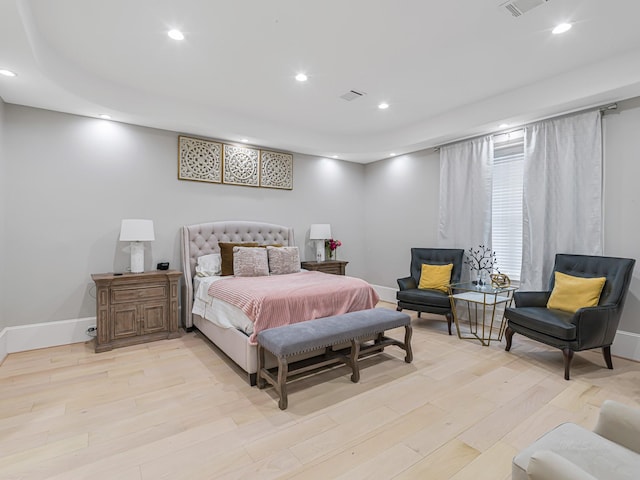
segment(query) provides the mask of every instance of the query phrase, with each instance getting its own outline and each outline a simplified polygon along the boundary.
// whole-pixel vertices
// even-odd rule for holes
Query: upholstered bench
[[[351,380],[355,383],[359,382],[360,375],[357,361],[359,357],[384,350],[387,345],[396,345],[406,351],[405,362],[411,363],[413,358],[410,342],[412,333],[409,315],[399,312],[382,308],[374,308],[277,327],[259,332],[257,336],[258,350],[257,383],[259,388],[264,388],[266,381],[275,387],[280,399],[279,404],[280,409],[287,409],[287,398],[286,381],[289,376],[306,372],[337,363],[343,363],[350,366],[352,370]],[[325,354],[294,365],[288,365],[288,358],[303,353],[321,349],[325,348]],[[405,326],[405,337],[403,342],[384,336],[384,331]],[[265,366],[265,351],[271,352],[277,359],[277,377]],[[331,347],[350,343],[350,348],[334,351]],[[361,345],[360,341],[375,338],[374,343]]]

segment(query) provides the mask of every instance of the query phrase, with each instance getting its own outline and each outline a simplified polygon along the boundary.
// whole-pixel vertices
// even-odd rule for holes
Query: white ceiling
[[[15,78],[0,77],[0,95],[6,102],[89,116],[108,113],[114,120],[236,142],[245,137],[253,145],[366,163],[397,154],[418,150],[462,137],[498,130],[499,123],[515,125],[560,113],[640,95],[640,2],[636,0],[552,0],[515,19],[497,6],[505,0],[233,0],[0,0],[0,67],[18,72]],[[554,25],[568,20],[574,27],[564,35],[551,35]],[[350,103],[338,97],[353,88],[367,95]],[[180,43],[166,35],[171,28],[180,28],[187,38]],[[306,83],[295,82],[294,75],[302,70],[310,77]],[[391,104],[387,111],[376,108],[382,100]]]

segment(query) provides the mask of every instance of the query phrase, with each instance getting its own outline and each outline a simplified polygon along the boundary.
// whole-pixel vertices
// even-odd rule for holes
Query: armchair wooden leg
[[[564,376],[565,380],[569,380],[570,378],[570,365],[574,354],[573,350],[572,350],[568,348],[563,348],[562,351],[563,352],[564,364],[565,371]]]
[[[505,338],[506,344],[505,351],[510,351],[512,344],[512,339],[515,332],[515,331],[508,326],[507,325],[505,332]]]
[[[449,335],[452,335],[452,314],[450,313],[446,313],[445,316],[447,320],[448,327],[448,331]]]
[[[397,306],[396,310],[400,312],[402,311],[402,308],[399,306]]]
[[[420,318],[421,317],[421,313],[419,310],[417,313],[417,317]]]
[[[609,369],[613,369],[612,359],[611,356],[611,348],[612,347],[608,346],[606,347],[602,347],[603,356],[607,367]]]

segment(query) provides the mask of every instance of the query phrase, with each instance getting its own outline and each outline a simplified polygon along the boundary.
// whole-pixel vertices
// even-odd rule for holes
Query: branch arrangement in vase
[[[468,265],[471,272],[478,272],[478,284],[484,284],[486,280],[483,277],[483,272],[486,272],[487,279],[493,271],[496,260],[496,253],[490,249],[492,248],[482,245],[476,248],[470,247],[466,253],[464,263]]]

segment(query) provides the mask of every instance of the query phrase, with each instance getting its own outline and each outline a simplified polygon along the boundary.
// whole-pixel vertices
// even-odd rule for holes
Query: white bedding
[[[208,295],[209,286],[214,282],[219,281],[234,277],[229,276],[225,277],[217,276],[201,277],[197,276],[193,279],[195,292],[192,313],[196,314],[222,328],[235,328],[243,332],[248,336],[253,333],[253,323],[245,314],[242,310],[226,302],[212,297]]]

